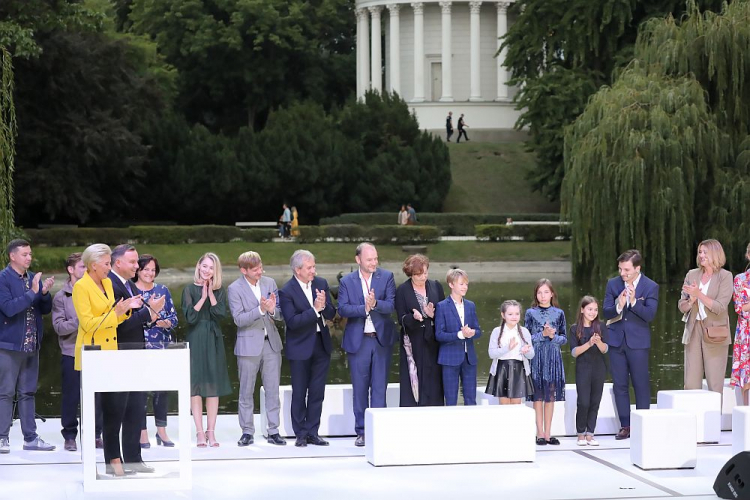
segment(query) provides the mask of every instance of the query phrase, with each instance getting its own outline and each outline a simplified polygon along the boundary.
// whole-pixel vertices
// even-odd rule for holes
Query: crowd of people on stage
[[[268,443],[281,446],[288,444],[279,433],[282,350],[290,365],[292,390],[291,417],[296,447],[328,445],[319,430],[332,347],[329,324],[337,314],[346,320],[341,347],[346,351],[352,384],[355,446],[365,446],[365,409],[385,407],[389,368],[394,345],[399,343],[400,406],[458,405],[460,386],[465,405],[476,405],[477,371],[476,341],[482,337],[475,304],[467,298],[470,278],[462,269],[451,269],[446,276],[448,296],[440,281],[429,279],[429,259],[422,254],[410,255],[402,265],[407,280],[397,287],[393,273],[379,266],[377,248],[363,242],[353,251],[357,269],[340,279],[337,304],[333,303],[327,281],[316,275],[315,255],[306,250],[296,250],[290,260],[292,276],[280,289],[272,278],[264,275],[261,255],[249,250],[238,257],[240,277],[227,287],[222,281],[222,265],[216,253],[206,253],[197,261],[192,283],[184,288],[181,304],[190,346],[191,405],[198,447],[219,447],[215,432],[220,397],[232,394],[221,322],[230,315],[236,327],[235,353],[239,378],[239,447],[254,444],[254,391],[259,373],[264,388]],[[61,421],[65,450],[77,451],[81,349],[92,344],[100,349],[161,349],[176,341],[177,312],[168,288],[155,282],[161,270],[156,256],[139,254],[134,246],[96,244],[67,257],[68,280],[52,299],[53,279],[31,272],[31,246],[25,240],[13,240],[6,249],[10,263],[0,274],[0,453],[10,453],[9,431],[16,403],[26,450],[50,451],[56,448],[36,434],[34,399],[37,387],[43,315],[51,312],[61,351],[62,410]],[[582,297],[570,328],[553,285],[547,278],[537,281],[526,312],[517,300],[505,300],[500,306],[500,316],[489,337],[488,350],[492,363],[485,393],[508,405],[534,401],[538,445],[559,445],[559,440],[550,434],[555,402],[566,399],[562,349],[567,343],[575,360],[578,446],[596,446],[595,427],[609,360],[615,400],[621,427],[615,439],[630,437],[630,384],[634,388],[636,408],[649,408],[651,398],[649,374],[650,324],[657,313],[659,286],[642,273],[641,254],[630,249],[617,258],[619,276],[608,281],[602,303],[590,295]],[[720,242],[708,240],[699,243],[695,268],[686,273],[679,302],[684,324],[684,389],[701,389],[704,373],[709,390],[722,392],[731,337],[728,310],[731,300],[738,315],[730,383],[742,389],[746,405],[750,381],[750,271],[731,277]],[[96,445],[103,448],[107,473],[116,476],[154,472],[143,460],[141,450],[150,446],[146,425],[147,392],[111,392],[97,394]],[[167,433],[168,392],[153,392],[152,400],[158,446],[174,446]],[[283,341],[276,325],[282,320],[287,328]]]

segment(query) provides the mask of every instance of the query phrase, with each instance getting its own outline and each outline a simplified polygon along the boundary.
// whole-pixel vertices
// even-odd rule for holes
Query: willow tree
[[[0,46],[0,246],[0,263],[5,263],[6,256],[4,250],[14,232],[13,199],[13,180],[16,132],[16,120],[13,99],[13,76],[11,55],[4,47]]]
[[[689,14],[679,23],[670,17],[645,23],[636,45],[635,58],[611,87],[603,87],[590,100],[585,110],[565,133],[563,217],[573,222],[574,263],[584,275],[602,276],[611,273],[615,256],[625,248],[639,247],[645,255],[650,275],[663,281],[682,275],[693,261],[697,240],[712,236],[721,236],[733,259],[737,239],[749,238],[731,230],[742,222],[734,219],[749,210],[750,195],[740,188],[750,149],[747,144],[748,90],[750,79],[750,2],[744,1],[725,6],[721,14],[700,13],[692,3]]]

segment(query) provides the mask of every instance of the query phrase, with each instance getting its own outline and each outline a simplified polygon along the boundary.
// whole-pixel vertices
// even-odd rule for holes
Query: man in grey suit
[[[261,258],[258,253],[250,251],[239,256],[238,263],[242,276],[232,283],[227,290],[229,307],[234,321],[238,328],[234,353],[237,357],[240,386],[238,406],[239,422],[243,433],[237,446],[247,446],[254,443],[254,404],[253,397],[257,375],[260,370],[264,389],[268,426],[268,443],[285,446],[286,442],[278,432],[280,407],[279,392],[282,342],[274,320],[281,320],[281,311],[277,299],[278,291],[276,283],[272,278],[264,276]]]

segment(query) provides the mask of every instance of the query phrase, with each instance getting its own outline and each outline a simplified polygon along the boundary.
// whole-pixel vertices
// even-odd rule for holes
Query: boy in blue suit
[[[474,303],[464,298],[468,290],[469,279],[467,273],[460,269],[452,269],[447,274],[447,282],[451,290],[450,296],[437,304],[435,316],[435,335],[440,344],[438,362],[442,367],[445,402],[448,407],[457,405],[459,377],[463,391],[465,405],[476,405],[476,393],[477,359],[473,341],[481,337],[481,330],[479,326]]]

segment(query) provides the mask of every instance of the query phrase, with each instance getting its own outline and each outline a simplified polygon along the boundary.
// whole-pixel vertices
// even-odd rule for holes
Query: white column
[[[359,16],[358,44],[359,64],[358,68],[360,77],[361,87],[361,97],[370,89],[370,69],[369,46],[369,14],[366,8],[357,9]]]
[[[414,93],[412,102],[424,102],[425,98],[424,93],[424,18],[424,4],[420,2],[410,4],[414,12]]]
[[[508,75],[504,65],[507,49],[502,49],[496,57],[497,73],[497,101],[504,101],[508,99],[508,87],[506,83],[508,80]],[[504,40],[502,38],[507,32],[507,13],[508,7],[512,4],[509,2],[497,2],[497,25],[498,51]]]
[[[452,30],[451,23],[451,1],[439,2],[442,12],[442,96],[440,99],[441,102],[453,102],[452,89],[452,39],[451,34]]]
[[[387,6],[390,13],[390,52],[389,56],[390,78],[390,92],[400,94],[400,21],[399,12],[402,4],[391,4]]]
[[[470,76],[471,80],[470,84],[471,88],[470,93],[470,101],[482,101],[480,77],[481,73],[480,68],[480,15],[481,1],[469,1],[470,15]]]
[[[362,59],[361,55],[362,49],[362,9],[356,9],[355,14],[357,22],[356,33],[356,92],[357,98],[361,98],[364,94],[364,91],[362,81],[362,74],[361,67]]]
[[[381,14],[382,6],[368,7],[371,15],[371,84],[373,91],[382,92],[382,74],[381,35]]]

